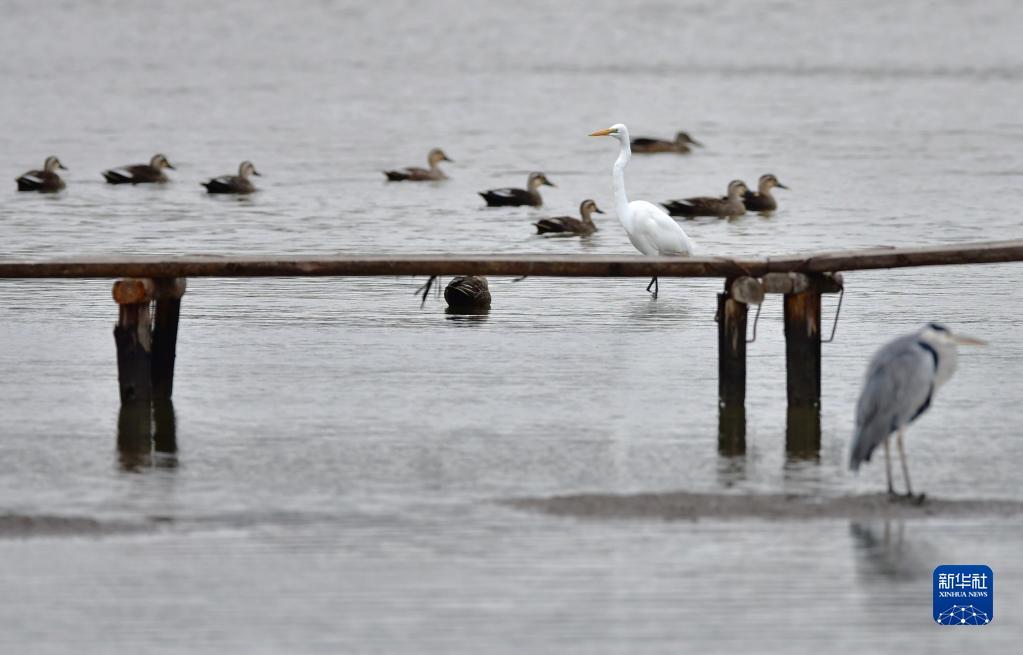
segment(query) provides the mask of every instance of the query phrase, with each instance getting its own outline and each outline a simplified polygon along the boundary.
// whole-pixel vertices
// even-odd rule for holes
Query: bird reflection
[[[853,539],[854,550],[858,572],[864,577],[870,578],[878,576],[898,581],[917,579],[930,576],[931,566],[928,562],[928,544],[906,538],[906,525],[904,520],[879,520],[877,521],[853,521],[850,525],[850,533]]]
[[[151,401],[137,401],[122,403],[119,414],[117,432],[117,446],[119,463],[122,470],[129,472],[139,472],[146,468],[173,468],[177,466],[176,419],[172,401],[168,399]]]

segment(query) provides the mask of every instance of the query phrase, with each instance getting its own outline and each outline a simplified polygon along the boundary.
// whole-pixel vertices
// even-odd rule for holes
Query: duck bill
[[[598,208],[594,208],[594,212],[602,214],[606,213],[604,211]]]
[[[594,137],[599,136],[607,136],[612,134],[614,132],[610,127],[605,129],[596,131],[589,134],[589,135]]]
[[[252,173],[253,175],[262,177],[262,175],[259,171],[255,170],[253,170]]]
[[[704,144],[690,137],[687,141],[692,145],[699,147],[704,147]]]
[[[791,188],[779,182],[776,182],[775,185],[778,189],[779,188],[787,190],[791,190],[789,189]]]
[[[987,342],[983,340],[977,338],[964,335],[954,335],[953,338],[956,343],[960,345],[972,345],[983,346],[987,345]]]
[[[176,170],[176,167],[171,164],[172,163],[167,162],[165,166],[167,166],[165,167],[172,170]]]

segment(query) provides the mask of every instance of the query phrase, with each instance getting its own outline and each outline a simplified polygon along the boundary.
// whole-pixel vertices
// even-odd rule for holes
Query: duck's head
[[[687,132],[679,131],[676,135],[675,141],[676,145],[681,146],[694,145],[692,146],[703,147],[703,144],[692,138]]]
[[[261,176],[261,173],[258,172],[250,161],[243,161],[239,167],[239,177],[246,178],[250,176],[250,175]]]
[[[169,169],[176,170],[175,168],[163,154],[156,154],[151,158],[150,162],[150,166],[157,169],[167,168]]]
[[[589,136],[611,136],[621,142],[629,142],[629,133],[626,125],[619,123],[608,128],[590,133]]]
[[[775,187],[784,189],[788,189],[790,188],[780,182],[774,174],[766,174],[759,177],[758,186],[761,192],[763,192]]]
[[[442,161],[453,162],[444,152],[441,148],[433,148],[428,155],[428,163],[432,166]]]
[[[599,209],[594,200],[590,199],[585,199],[580,206],[580,213],[582,217],[588,219],[592,213],[605,213]]]
[[[56,156],[50,156],[45,159],[44,165],[44,170],[47,172],[53,172],[59,169],[62,170],[67,170],[66,168],[60,161]]]
[[[542,172],[533,172],[529,174],[527,185],[529,189],[535,189],[542,185],[546,186],[555,187],[553,183],[549,181],[545,174]]]
[[[747,184],[741,180],[732,180],[728,186],[728,194],[729,198],[735,198],[743,196],[748,190]]]

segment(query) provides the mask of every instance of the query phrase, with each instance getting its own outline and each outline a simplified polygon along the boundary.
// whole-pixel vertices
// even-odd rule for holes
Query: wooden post
[[[152,397],[151,354],[152,337],[149,304],[153,296],[155,288],[152,280],[127,278],[114,283],[113,296],[119,307],[119,320],[113,331],[117,349],[118,377],[122,404],[137,401],[150,401]]]
[[[807,407],[820,408],[821,373],[821,336],[820,332],[821,310],[821,291],[817,285],[811,284],[807,290],[796,293],[787,293],[784,297],[784,331],[786,343],[787,398],[789,407]]]
[[[155,284],[156,312],[154,322],[152,353],[152,385],[154,398],[163,399],[170,399],[172,395],[177,334],[181,300],[186,288],[186,278],[157,278]]]
[[[723,406],[736,405],[743,405],[745,400],[746,378],[746,343],[747,305],[732,298],[730,288],[731,280],[727,280],[725,293],[718,294],[719,398],[719,404]]]
[[[786,453],[789,459],[807,459],[814,460],[819,458],[821,442],[821,429],[820,410],[816,407],[790,405],[787,409],[786,424]]]

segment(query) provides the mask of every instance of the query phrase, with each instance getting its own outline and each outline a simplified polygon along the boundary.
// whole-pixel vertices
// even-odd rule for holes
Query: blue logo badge
[[[993,621],[993,596],[994,590],[993,571],[986,565],[942,565],[935,568],[933,574],[933,617],[936,623],[942,625],[985,625]]]

